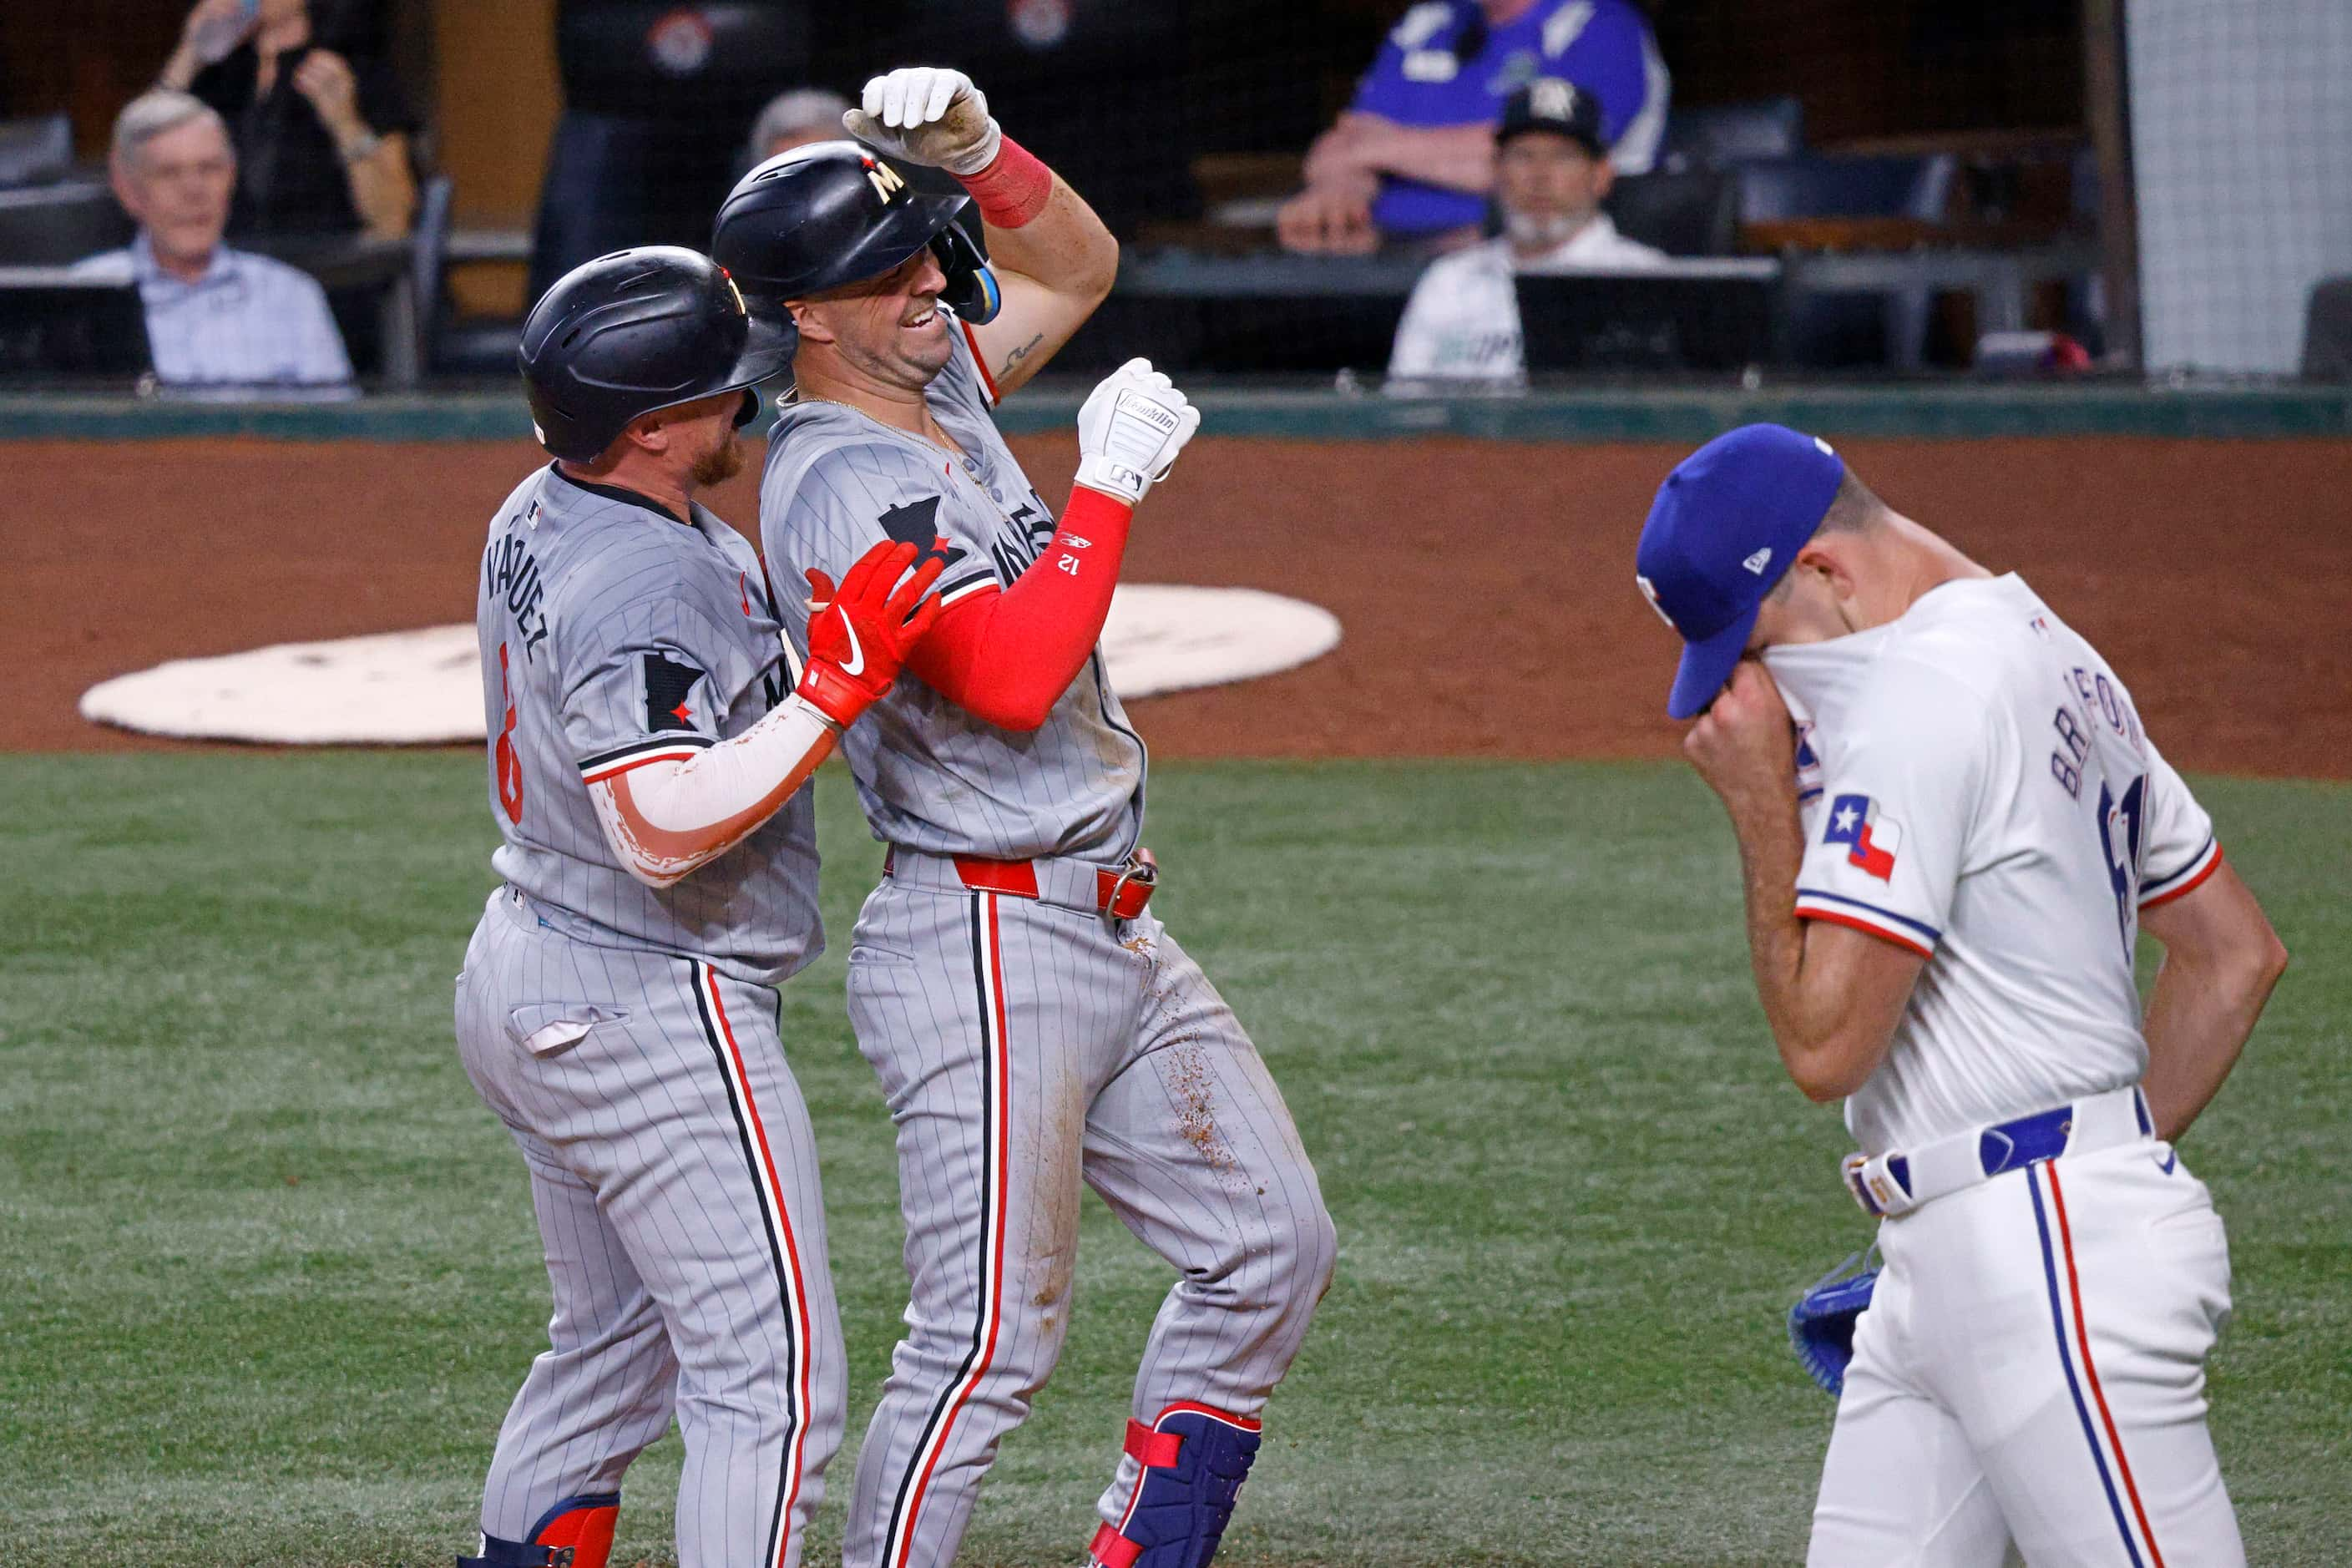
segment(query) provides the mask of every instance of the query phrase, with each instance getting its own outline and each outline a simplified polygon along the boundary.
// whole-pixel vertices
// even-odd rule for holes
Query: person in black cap
[[[1421,379],[1516,381],[1524,375],[1522,336],[1512,276],[1518,272],[1644,269],[1665,262],[1664,253],[1620,235],[1601,205],[1614,181],[1614,169],[1602,139],[1601,104],[1592,93],[1559,78],[1540,78],[1509,99],[1496,132],[1496,198],[1504,228],[1499,237],[1433,261],[1418,281],[1398,329],[1388,374],[1396,383]]]

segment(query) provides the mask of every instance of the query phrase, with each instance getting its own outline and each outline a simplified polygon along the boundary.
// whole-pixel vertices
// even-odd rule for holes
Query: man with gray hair
[[[236,176],[236,158],[226,127],[216,112],[186,92],[158,88],[133,100],[116,119],[110,153],[111,188],[140,230],[130,247],[87,258],[72,269],[78,277],[136,284],[142,296],[156,377],[166,384],[219,388],[351,388],[352,371],[323,291],[313,278],[277,260],[230,248],[221,242]]]
[[[843,116],[852,106],[844,96],[821,88],[801,88],[780,93],[769,101],[759,115],[749,138],[747,169],[793,148],[817,142],[841,139],[845,135]]]

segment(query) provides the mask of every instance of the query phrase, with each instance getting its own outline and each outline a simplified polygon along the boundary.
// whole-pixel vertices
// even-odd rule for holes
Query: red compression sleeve
[[[956,176],[974,199],[986,226],[1003,229],[1019,228],[1034,219],[1050,200],[1054,181],[1052,171],[1042,162],[1007,136],[1002,137],[998,153],[986,167],[971,176]]]
[[[908,667],[927,684],[987,723],[1015,731],[1037,730],[1083,667],[1100,636],[1118,578],[1133,510],[1126,502],[1083,487],[1074,487],[1059,528],[1039,560],[1007,591],[976,595],[947,608],[908,658]]]

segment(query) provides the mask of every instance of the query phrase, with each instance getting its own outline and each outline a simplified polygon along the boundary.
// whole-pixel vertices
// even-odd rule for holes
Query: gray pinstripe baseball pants
[[[1021,1422],[1060,1354],[1069,1310],[1082,1181],[1098,1193],[1135,1235],[1181,1271],[1153,1323],[1135,1386],[1131,1414],[1145,1422],[1181,1400],[1254,1418],[1293,1359],[1333,1268],[1337,1242],[1313,1171],[1282,1099],[1251,1041],[1208,979],[1150,913],[1115,927],[1095,913],[1019,897],[966,890],[936,875],[943,862],[899,854],[897,873],[866,900],[849,961],[848,1004],[862,1051],[878,1073],[897,1129],[911,1300],[890,1375],[859,1458],[845,1543],[847,1568],[936,1568],[951,1561],[1000,1439]],[[1120,1518],[1139,1472],[1125,1457],[1099,1504],[1107,1521]],[[1105,1452],[1115,1452],[1124,1423],[1105,1421]]]
[[[678,1419],[687,1451],[676,1520],[681,1568],[791,1568],[845,1422],[845,1370],[824,1234],[818,1170],[807,1113],[777,1037],[775,992],[723,976],[698,960],[588,943],[543,925],[527,906],[501,889],[477,927],[457,986],[457,1026],[462,1060],[479,1094],[511,1129],[528,1168],[554,1299],[549,1341],[506,1415],[486,1485],[482,1530],[517,1541],[558,1500],[616,1491],[628,1463]]]

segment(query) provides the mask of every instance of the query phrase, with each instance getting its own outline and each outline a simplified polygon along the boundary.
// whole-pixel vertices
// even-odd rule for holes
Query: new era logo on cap
[[[1761,605],[1825,516],[1844,474],[1843,464],[1825,442],[1777,425],[1743,426],[1707,443],[1678,465],[1662,486],[1643,531],[1637,554],[1637,581],[1644,595],[1686,641],[1668,706],[1670,717],[1690,718],[1712,701],[1744,652]]]

